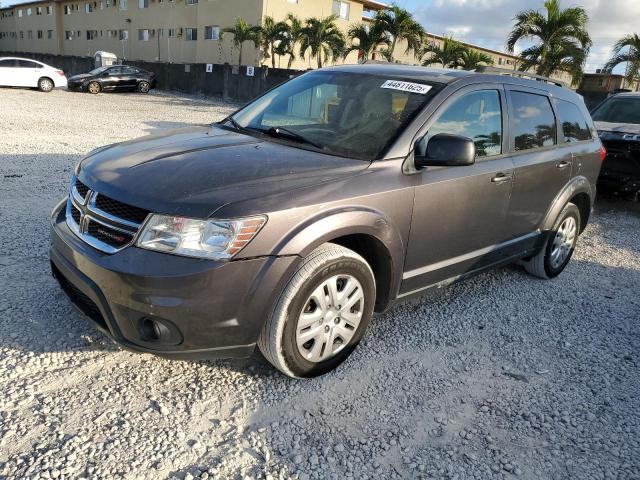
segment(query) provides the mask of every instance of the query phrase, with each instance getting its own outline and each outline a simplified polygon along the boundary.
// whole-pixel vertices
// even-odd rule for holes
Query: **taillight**
[[[600,153],[600,161],[603,162],[604,162],[605,158],[606,158],[607,152],[604,146],[601,146]]]
[[[56,70],[56,73],[60,76],[65,76],[65,75],[64,71],[60,70]]]

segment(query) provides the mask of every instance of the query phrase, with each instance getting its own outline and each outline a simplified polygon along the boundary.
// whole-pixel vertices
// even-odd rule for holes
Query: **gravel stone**
[[[0,478],[12,480],[31,478],[144,479],[227,478],[231,479],[420,478],[454,479],[523,478],[636,479],[640,470],[640,376],[637,371],[640,348],[640,207],[614,199],[601,199],[566,271],[553,281],[541,281],[526,275],[518,265],[503,268],[397,306],[374,318],[360,346],[343,366],[322,378],[296,382],[277,373],[258,355],[246,360],[211,362],[179,362],[123,351],[96,330],[69,303],[48,271],[49,212],[66,193],[74,165],[92,148],[172,128],[218,121],[237,107],[221,101],[162,93],[89,95],[56,90],[48,95],[28,90],[2,89],[0,164]]]

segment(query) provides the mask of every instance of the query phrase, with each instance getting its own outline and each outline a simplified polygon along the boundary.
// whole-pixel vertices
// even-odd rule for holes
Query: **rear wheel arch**
[[[554,224],[560,213],[568,203],[574,203],[580,209],[581,219],[580,232],[582,232],[586,226],[594,199],[594,193],[590,182],[586,177],[580,176],[574,178],[561,190],[552,203],[545,216],[540,228],[544,232],[549,231],[553,228]]]

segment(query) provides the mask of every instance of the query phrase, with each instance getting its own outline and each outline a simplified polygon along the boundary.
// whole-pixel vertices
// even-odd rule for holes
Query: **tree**
[[[493,65],[494,61],[490,56],[484,53],[474,49],[466,47],[463,50],[461,55],[459,59],[458,66],[465,70],[473,71],[482,66]]]
[[[584,8],[578,7],[571,7],[564,10],[560,8],[560,0],[547,0],[544,4],[545,12],[534,10],[521,11],[514,19],[516,23],[507,40],[507,50],[512,53],[517,42],[521,40],[533,41],[534,45],[524,50],[520,55],[522,69],[527,70],[534,67],[538,75],[551,76],[554,72],[563,71],[571,74],[575,83],[581,78],[592,42],[587,30],[588,16]]]
[[[307,51],[310,50],[311,58],[317,58],[317,62],[318,68],[322,68],[324,62],[338,57],[344,52],[345,46],[345,39],[340,29],[335,22],[337,16],[333,15],[322,19],[316,18],[308,18],[300,33],[300,53],[301,57],[305,57]]]
[[[300,41],[302,28],[303,28],[302,22],[292,14],[288,14],[285,21],[286,28],[283,33],[283,37],[276,47],[275,50],[276,54],[280,56],[288,56],[288,68],[290,69],[296,57],[296,44]]]
[[[271,16],[265,16],[261,30],[260,41],[264,59],[267,59],[271,58],[272,67],[275,68],[275,58],[277,46],[283,41],[286,40],[286,33],[289,27],[288,23],[282,22],[276,22]]]
[[[423,66],[426,66],[434,64],[440,64],[445,68],[455,68],[459,66],[464,53],[467,49],[463,44],[450,37],[445,37],[442,46],[435,43],[428,44],[423,50],[423,56],[430,54],[428,58],[423,59]]]
[[[405,40],[407,44],[406,54],[413,51],[416,58],[421,52],[421,47],[425,33],[424,28],[415,20],[410,12],[394,4],[387,9],[378,11],[374,20],[374,24],[378,25],[390,38],[390,43],[385,55],[390,61],[394,61],[394,55],[398,40]]]
[[[351,25],[347,35],[351,41],[351,45],[345,51],[345,57],[353,51],[357,51],[360,57],[364,61],[368,61],[380,45],[389,45],[389,37],[378,22],[371,25],[359,24]]]
[[[225,28],[221,31],[224,33],[228,33],[233,35],[234,47],[239,50],[239,60],[238,62],[239,68],[242,64],[242,60],[243,46],[244,42],[251,41],[255,47],[258,47],[260,43],[262,27],[248,24],[243,18],[237,18],[234,26]]]
[[[636,91],[640,91],[640,36],[636,33],[622,36],[614,45],[612,55],[604,68],[610,73],[618,64],[627,63],[626,78],[630,85],[635,81],[636,83]],[[628,48],[627,52],[622,52],[626,47]]]

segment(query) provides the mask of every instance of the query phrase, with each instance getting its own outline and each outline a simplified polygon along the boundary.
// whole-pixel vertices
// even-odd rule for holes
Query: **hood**
[[[601,122],[595,121],[595,125],[598,132],[626,133],[636,135],[640,135],[640,124],[618,123],[605,122]]]
[[[70,79],[68,80],[79,80],[93,77],[94,76],[88,73],[83,73],[85,74],[78,74],[68,78]]]
[[[155,212],[205,218],[210,216],[224,205],[289,191],[360,173],[369,166],[368,162],[323,154],[263,140],[215,126],[204,126],[174,130],[98,149],[81,162],[79,179],[92,189],[117,200]]]

